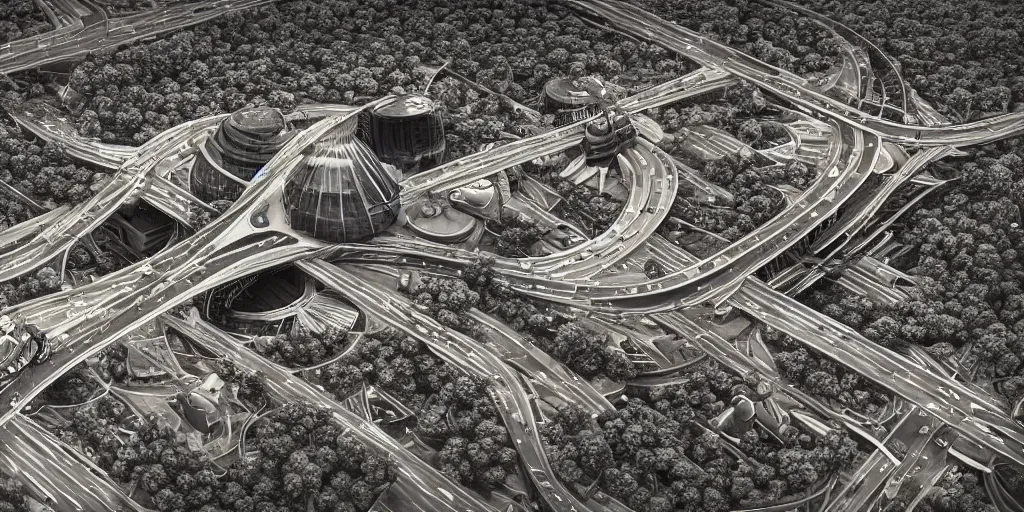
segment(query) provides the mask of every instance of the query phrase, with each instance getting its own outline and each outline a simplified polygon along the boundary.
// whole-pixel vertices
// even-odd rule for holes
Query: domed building
[[[266,107],[256,107],[236,112],[224,120],[213,135],[201,146],[191,173],[190,182],[191,193],[208,203],[217,200],[237,200],[257,171],[273,157],[296,132],[289,131],[284,117],[279,110]]]
[[[357,121],[354,117],[333,130],[334,131],[312,145],[294,170],[284,192],[284,203],[292,228],[324,241],[338,243],[365,241],[384,231],[397,220],[400,207],[399,185],[396,180],[397,169],[382,162],[356,135]]]

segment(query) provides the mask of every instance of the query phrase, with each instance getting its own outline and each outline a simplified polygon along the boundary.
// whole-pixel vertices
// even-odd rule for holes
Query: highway
[[[137,153],[122,164],[120,170],[101,191],[87,201],[72,208],[66,215],[45,217],[43,223],[36,221],[43,229],[32,238],[21,237],[17,234],[9,235],[7,231],[0,233],[0,254],[3,258],[0,268],[0,283],[32,271],[57,257],[64,255],[83,237],[96,229],[123,205],[144,197],[156,197],[162,200],[153,202],[174,218],[187,218],[188,206],[192,201],[191,195],[183,196],[179,190],[163,187],[154,179],[161,173],[165,174],[182,163],[181,151],[199,137],[213,130],[225,116],[221,115],[192,121],[167,130],[138,149]]]
[[[275,401],[286,402],[301,400],[329,409],[337,422],[360,441],[369,447],[382,450],[399,463],[399,477],[388,492],[411,510],[463,512],[494,511],[494,509],[474,493],[453,482],[417,457],[374,423],[347,409],[339,402],[328,397],[306,381],[291,374],[289,370],[258,355],[229,335],[198,318],[195,310],[188,321],[169,315],[160,318],[164,324],[189,339],[218,353],[242,367],[266,375],[266,390]]]
[[[824,512],[841,512],[871,509],[880,497],[886,482],[895,475],[899,466],[895,464],[879,450],[874,450],[868,457],[853,473],[848,481],[828,504]],[[939,424],[933,416],[915,407],[904,414],[883,441],[892,451],[895,439],[907,444],[906,455],[902,464],[913,463],[920,459],[923,448],[933,443],[933,436]]]
[[[195,205],[213,212],[211,207],[169,181],[170,175],[179,169],[191,165],[195,147],[211,134],[228,114],[217,115],[188,122],[165,131],[139,148],[109,145],[80,137],[65,119],[41,105],[26,105],[18,109],[8,108],[9,112],[21,125],[47,142],[64,143],[72,156],[95,165],[119,169],[112,180],[90,200],[65,213],[44,214],[0,233],[0,254],[5,255],[5,263],[0,266],[0,282],[25,274],[45,264],[58,255],[66,253],[74,244],[109,218],[121,205],[141,198],[180,223],[188,225],[189,205]],[[314,104],[300,107],[285,117],[290,120],[307,120],[330,116],[343,116],[354,111],[356,107]]]
[[[866,143],[862,132],[843,127],[838,131],[843,135],[842,153],[838,158],[842,162],[830,167],[792,204],[771,220],[721,251],[681,270],[633,288],[616,285],[595,284],[587,290],[589,301],[601,307],[618,311],[645,312],[661,311],[681,306],[698,304],[706,301],[725,300],[723,294],[733,289],[750,273],[755,271],[798,242],[823,221],[835,213],[847,198],[853,194],[870,174],[878,154],[880,139],[869,134]],[[839,165],[846,166],[840,172]]]
[[[551,283],[558,281],[584,280],[614,265],[644,244],[646,239],[651,236],[667,215],[674,199],[678,182],[672,158],[642,138],[636,147],[626,150],[619,158],[620,169],[626,182],[631,184],[626,202],[619,216],[609,229],[594,238],[561,251],[546,256],[518,258],[495,257],[495,265],[508,275],[519,275],[527,287],[535,286],[536,282]],[[431,257],[441,256],[454,257],[466,261],[476,258],[472,252],[422,240],[411,240],[399,237],[379,237],[365,244],[372,250],[385,250],[400,254]]]
[[[835,321],[771,290],[755,279],[747,278],[729,302],[770,325],[790,334],[810,347],[850,367],[885,388],[932,413],[976,442],[1012,460],[1024,460],[1019,428],[1002,412],[1002,405],[955,381],[932,374],[926,369],[890,351],[882,349]],[[686,257],[683,262],[669,261],[667,266],[685,264]]]
[[[22,482],[27,492],[41,502],[51,501],[51,507],[58,512],[121,512],[125,511],[151,512],[127,497],[122,490],[108,479],[100,476],[99,468],[92,469],[82,461],[80,455],[75,455],[75,450],[61,442],[30,419],[18,414],[0,428],[0,471]]]
[[[530,137],[520,139],[484,152],[471,154],[405,179],[401,183],[403,204],[412,204],[417,198],[430,193],[438,193],[470,184],[506,169],[577,146],[582,143],[585,126],[599,115],[595,115],[585,120]],[[735,83],[734,79],[718,71],[703,69],[656,86],[619,101],[618,105],[631,113],[637,113],[693,96],[707,93]]]
[[[892,305],[909,299],[909,295],[901,289],[897,288],[893,285],[888,285],[880,281],[878,277],[864,271],[862,267],[855,264],[846,269],[836,282],[845,289],[867,298],[873,302],[884,305]]]
[[[563,364],[541,350],[503,323],[493,317],[475,309],[470,312],[470,317],[499,337],[501,343],[486,344],[486,348],[493,351],[507,363],[521,370],[546,388],[554,392],[561,400],[575,404],[594,413],[615,410],[607,398],[586,379],[581,378]]]
[[[1020,512],[1024,511],[1024,505],[1018,499],[1019,493],[1019,489],[1009,488],[1006,481],[1010,478],[1009,473],[1005,474],[1001,474],[1003,469],[1011,469],[1009,464],[1001,463],[994,463],[995,469],[985,474],[983,480],[987,495],[999,512]]]
[[[752,317],[786,333],[810,348],[848,367],[896,395],[932,414],[972,441],[1019,464],[1024,460],[1024,434],[1019,426],[1005,414],[1005,404],[993,399],[982,391],[941,374],[937,374],[904,356],[880,347],[839,322],[773,290],[754,277],[748,277],[743,285],[729,300],[729,304],[746,312]],[[738,372],[757,371],[765,375],[771,375],[775,372],[759,362],[741,363],[743,359],[723,340],[708,344],[719,338],[676,312],[657,314],[656,319],[684,338],[694,340],[714,358]],[[669,256],[664,265],[680,265],[696,259],[683,251],[670,246],[657,253]],[[814,408],[816,412],[828,416],[828,412]]]
[[[1001,404],[956,381],[936,375],[895,353],[878,347],[855,332],[833,320],[773,291],[755,279],[745,277],[745,281],[732,298],[730,304],[737,306],[759,319],[793,336],[810,347],[848,366],[883,387],[930,412],[974,441],[1012,460],[1024,462],[1024,439],[1018,426],[1006,416]]]
[[[8,105],[4,109],[21,127],[47,143],[62,143],[68,156],[108,169],[118,169],[140,150],[135,147],[103,143],[98,140],[81,137],[72,122],[54,107],[46,103],[37,103],[28,102],[18,105]]]
[[[883,204],[888,200],[898,187],[906,183],[929,164],[953,154],[956,150],[950,146],[940,146],[919,150],[893,174],[885,176],[883,183],[870,195],[870,201],[858,208],[848,209],[854,215],[842,215],[836,223],[831,226],[815,240],[810,252],[819,253],[825,248],[830,247],[840,236],[844,238],[841,247],[846,245],[856,234],[863,230],[871,218],[875,216]]]
[[[360,271],[350,267],[343,269],[322,260],[313,259],[297,262],[297,266],[307,274],[348,299],[365,314],[375,316],[388,325],[424,343],[440,358],[469,374],[485,379],[490,382],[498,412],[502,415],[525,470],[549,507],[554,511],[574,512],[612,510],[595,502],[583,503],[556,478],[543,449],[531,396],[525,391],[520,375],[489,350],[481,350],[478,342],[460,333],[442,326],[430,317],[416,308],[404,295],[388,290],[367,278],[371,271]]]
[[[614,408],[602,392],[598,391],[588,380],[581,378],[559,361],[553,358],[498,319],[474,308],[469,311],[468,315],[486,330],[491,342],[482,344],[486,349],[491,351],[506,363],[526,374],[538,385],[552,392],[560,400],[573,403],[597,414]],[[376,265],[364,265],[365,268],[393,280],[396,288],[403,273],[393,267]],[[323,267],[323,272],[334,272],[334,268]],[[444,278],[452,276],[443,274]],[[375,281],[380,279],[377,275]]]
[[[926,434],[917,433],[919,437],[926,437],[928,442],[922,447],[914,446],[886,484],[883,502],[890,502],[901,489],[909,489],[915,497],[912,503],[916,503],[925,497],[935,484],[951,466],[947,456],[951,453],[953,443],[958,439],[958,433],[948,425],[941,425]],[[914,439],[913,444],[918,445],[918,439]]]
[[[642,40],[649,40],[692,59],[702,66],[715,67],[748,81],[805,109],[812,110],[838,121],[883,137],[888,141],[920,146],[950,145],[956,147],[981,144],[1024,133],[1024,113],[1007,114],[980,121],[953,126],[915,126],[878,119],[808,87],[805,80],[755,59],[750,56],[704,37],[700,34],[662,19],[639,8],[616,0],[570,0],[570,4],[584,15],[596,17],[609,24],[616,30]]]
[[[73,25],[74,21],[61,11],[58,15],[58,10],[56,10],[45,0],[35,0],[37,5],[44,13],[54,27],[54,28],[59,29],[65,26]]]
[[[673,157],[673,161],[679,175],[679,179],[687,182],[694,188],[697,201],[704,204],[712,204],[727,205],[735,203],[734,195],[726,189],[707,180],[696,170],[690,167]],[[703,197],[700,193],[704,193]]]
[[[895,99],[900,103],[896,108],[905,113],[910,113],[908,102],[908,89],[900,71],[900,67],[884,52],[872,42],[847,26],[828,17],[800,5],[784,0],[770,3],[765,0],[758,0],[764,5],[781,6],[792,10],[834,30],[839,36],[843,38],[845,43],[861,50],[859,53],[863,54],[863,58],[859,59],[861,69],[866,71],[867,82],[859,95],[860,99],[867,98],[872,89],[871,84],[875,79],[868,56],[860,46],[852,45],[851,38],[856,40],[858,44],[864,44],[886,63],[887,72],[892,74],[897,78],[899,89]],[[892,95],[886,94],[887,89],[884,85],[880,84],[883,90],[883,105],[889,100]]]
[[[71,25],[44,34],[0,45],[0,73],[8,74],[54,63],[83,57],[94,52],[112,48],[205,22],[228,13],[273,3],[277,0],[218,0],[213,2],[182,3],[163,7],[151,12],[145,12],[124,17],[109,19],[100,11],[83,19],[84,26]]]
[[[287,225],[281,194],[291,172],[303,158],[303,150],[344,123],[354,124],[359,110],[354,110],[345,116],[328,118],[315,124],[292,139],[265,165],[265,178],[250,186],[231,208],[192,237],[147,259],[81,287],[20,304],[4,311],[17,321],[34,325],[51,340],[53,355],[48,361],[20,373],[16,379],[0,391],[1,423],[6,422],[18,409],[61,375],[119,338],[144,325],[172,307],[204,291],[244,276],[310,256],[323,247],[323,243],[295,232]],[[103,205],[110,207],[116,200],[108,196]]]
[[[891,460],[895,459],[873,433],[866,430],[858,420],[837,412],[830,407],[793,386],[785,383],[773,367],[774,362],[766,362],[743,353],[733,344],[714,332],[706,322],[702,326],[677,311],[650,315],[653,320],[670,332],[688,340],[718,362],[735,373],[744,376],[755,373],[773,385],[775,390],[779,392],[772,396],[773,402],[788,404],[783,408],[792,412],[795,403],[823,418],[835,421],[868,442],[876,446]],[[649,379],[646,385],[666,386],[684,382],[687,378],[686,374],[675,376],[666,376],[656,379]]]
[[[707,67],[618,102],[633,113],[747,80],[809,111],[833,120],[819,178],[776,217],[713,256],[698,261],[653,234],[675,200],[679,178],[674,160],[644,140],[618,157],[629,192],[621,214],[609,231],[567,250],[539,258],[497,259],[496,267],[505,280],[524,294],[601,313],[654,315],[665,328],[691,340],[735,372],[759,371],[785,390],[772,366],[742,351],[674,309],[709,303],[733,305],[870,379],[944,422],[933,436],[954,439],[958,434],[1018,464],[1024,463],[1024,431],[1005,414],[1005,403],[870,342],[855,332],[748,277],[807,236],[844,207],[880,165],[883,139],[923,147],[851,215],[845,216],[821,239],[821,248],[839,240],[845,245],[866,228],[887,197],[928,163],[953,153],[953,147],[988,142],[1024,132],[1024,115],[1013,114],[960,126],[920,127],[879,120],[821,94],[805,80],[614,0],[572,1],[577,8],[598,13],[621,30],[687,55]],[[370,271],[338,267],[318,259],[332,253],[342,260],[414,264],[426,261],[457,270],[480,257],[470,251],[399,236],[382,236],[368,243],[330,246],[290,230],[280,198],[281,189],[308,146],[343,124],[354,122],[358,109],[320,104],[296,113],[304,118],[334,115],[297,135],[265,167],[266,177],[253,183],[231,209],[192,237],[148,259],[80,287],[17,305],[3,312],[42,330],[54,344],[50,360],[27,368],[0,393],[1,456],[10,451],[28,454],[29,431],[3,434],[20,425],[17,410],[64,372],[156,318],[250,369],[266,373],[271,394],[279,400],[305,399],[331,408],[337,419],[365,443],[381,448],[400,461],[401,476],[388,494],[389,503],[422,510],[491,510],[481,498],[446,479],[366,419],[348,411],[288,371],[239,346],[231,337],[196,319],[186,322],[161,314],[195,295],[248,274],[291,263],[347,298],[379,324],[392,326],[419,340],[451,365],[487,380],[524,467],[550,509],[568,512],[629,510],[613,500],[604,505],[578,497],[558,481],[545,455],[538,431],[541,393],[598,413],[613,407],[602,394],[496,320],[476,311],[470,315],[490,331],[491,343],[482,343],[442,327],[403,296],[382,286]],[[175,169],[188,165],[196,147],[224,117],[200,119],[166,131],[139,149],[108,145],[76,136],[67,120],[52,112],[27,110],[14,115],[19,124],[47,141],[67,141],[69,155],[119,171],[103,191],[86,203],[43,216],[0,233],[0,282],[24,275],[62,255],[126,203],[143,198],[183,223],[196,199],[166,178]],[[579,145],[586,125],[585,121],[459,159],[401,182],[405,204],[475,182],[501,170]],[[44,49],[0,50],[0,71],[28,59],[32,67],[180,27],[196,5],[96,24],[92,19],[74,34],[75,46],[54,34]],[[886,468],[893,456],[883,449],[844,496],[843,506],[858,507],[873,500],[883,479],[901,475],[944,452],[928,436],[915,438],[904,466]],[[669,273],[664,277],[630,283],[597,277],[644,247]],[[70,485],[78,470],[65,464],[69,476],[37,485],[40,491],[61,493],[65,500],[96,499],[86,510],[103,510],[118,497],[101,490],[93,496]],[[790,387],[786,392],[813,411],[857,429],[849,419]],[[271,0],[222,1],[195,18],[263,4]],[[847,284],[884,298],[871,275],[854,274]],[[647,385],[671,384],[673,377],[660,376]],[[19,465],[31,462],[0,457],[0,464]],[[794,156],[802,143],[792,129]],[[859,80],[871,74],[859,63]]]
[[[846,251],[851,254],[856,254],[867,249],[868,246],[888,231],[897,220],[910,211],[922,200],[927,196],[941,187],[953,180],[935,180],[918,192],[898,210],[883,220],[873,225],[869,225],[870,231],[853,242],[851,247]]]
[[[585,256],[584,264],[599,271],[609,267],[638,248],[645,239],[637,236],[642,228],[618,227],[624,220],[630,227],[645,215],[632,206],[637,194],[645,194],[645,188],[632,187],[630,200],[614,227],[598,238],[576,247],[538,259],[509,260],[497,258],[498,267],[521,292],[541,298],[575,304],[588,302],[619,311],[646,312],[669,309],[680,305],[700,303],[735,287],[749,274],[800,240],[819,223],[833,214],[870,174],[879,150],[879,141],[876,136],[864,144],[861,132],[841,127],[838,131],[844,135],[844,143],[832,157],[836,164],[802,195],[799,201],[772,220],[716,255],[635,287],[624,286],[620,283],[580,287],[566,282],[564,277],[573,277],[567,272],[551,275],[549,270],[578,262],[579,256]],[[384,237],[370,242],[373,248],[413,255],[456,260],[473,258],[468,252],[422,241]],[[590,247],[605,248],[604,252],[588,251]],[[838,170],[839,161],[845,161],[845,171]],[[605,246],[618,237],[620,245]],[[623,246],[622,242],[636,237],[637,241]],[[859,148],[866,148],[871,155],[868,159]],[[625,165],[624,169],[635,170],[636,165]],[[512,144],[491,151],[500,152]],[[646,158],[647,165],[658,160]],[[541,264],[554,261],[554,267]],[[645,235],[652,231],[648,225]],[[584,278],[593,274],[581,273]],[[657,166],[650,172],[659,172]]]
[[[892,77],[896,82],[896,88],[888,88],[880,82],[883,92],[883,97],[880,103],[882,107],[894,96],[898,104],[895,108],[904,113],[908,121],[915,120],[926,126],[932,127],[950,125],[949,121],[923,100],[914,89],[909,87],[901,72],[901,66],[890,56],[876,45],[869,39],[842,23],[802,6],[786,0],[781,0],[771,5],[781,5],[828,26],[832,28],[846,38],[852,38],[872,51],[879,59],[885,63],[886,75]],[[763,4],[768,4],[767,0],[760,0]],[[885,94],[891,90],[896,94]],[[867,98],[866,94],[860,98]]]
[[[670,157],[645,139],[638,139],[638,146],[626,150],[619,157],[619,168],[627,185],[629,194],[618,217],[608,230],[593,238],[564,251],[541,257],[523,258],[513,262],[502,260],[502,264],[508,265],[512,268],[527,268],[532,275],[541,275],[560,280],[574,280],[588,278],[604,270],[637,249],[657,228],[668,214],[676,195],[678,181],[674,163]]]
[[[1019,464],[1024,464],[1024,436],[1019,425],[1006,415],[1004,405],[955,380],[934,374],[918,364],[895,352],[879,347],[852,329],[787,297],[772,290],[758,280],[750,278],[734,296],[731,303],[757,319],[792,336],[814,350],[850,368],[893,393],[931,413],[973,441]]]

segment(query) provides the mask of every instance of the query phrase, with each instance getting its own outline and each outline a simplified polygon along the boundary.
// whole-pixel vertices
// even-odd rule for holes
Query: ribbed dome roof
[[[399,187],[389,168],[362,142],[355,135],[357,123],[354,117],[311,146],[306,155],[293,171],[285,190],[284,200],[293,228],[325,241],[337,243],[365,241],[386,229],[397,219],[400,205]]]
[[[190,183],[192,192],[205,201],[212,201],[220,199],[236,200],[257,171],[291,138],[294,132],[286,132],[287,125],[283,116],[278,110],[265,107],[257,107],[238,111],[225,119],[214,134],[210,136],[202,147],[192,171]]]

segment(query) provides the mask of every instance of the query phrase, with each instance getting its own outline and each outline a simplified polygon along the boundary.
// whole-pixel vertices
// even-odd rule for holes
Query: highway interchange
[[[942,437],[947,448],[962,438],[1005,461],[1024,466],[1024,428],[1007,415],[1007,404],[930,366],[875,345],[855,331],[807,307],[751,276],[837,215],[889,155],[885,144],[899,144],[915,152],[852,214],[844,211],[812,251],[825,258],[824,246],[861,249],[882,233],[864,229],[896,187],[910,180],[929,163],[954,154],[956,148],[1017,136],[1024,131],[1024,116],[1011,114],[965,125],[905,124],[876,118],[827,95],[808,82],[622,2],[611,0],[569,1],[581,14],[637,38],[649,40],[696,61],[702,69],[618,102],[632,114],[748,81],[827,126],[828,145],[819,162],[820,176],[776,217],[712,256],[696,258],[654,233],[665,219],[685,169],[647,140],[618,157],[629,194],[621,215],[607,232],[560,252],[537,258],[497,258],[495,269],[519,292],[615,323],[634,316],[648,317],[737,372],[757,371],[774,380],[780,395],[855,430],[855,422],[783,383],[768,364],[715,333],[712,321],[684,314],[685,310],[731,306],[849,367],[911,405],[890,437],[866,440],[879,447],[837,494],[827,510],[860,510],[876,501],[884,485],[922,461],[944,458],[949,450],[931,440]],[[409,267],[450,276],[479,257],[473,252],[415,238],[381,237],[364,244],[329,245],[289,228],[281,203],[281,190],[307,147],[343,125],[354,123],[360,108],[320,105],[306,110],[302,117],[323,118],[289,142],[264,168],[266,177],[252,184],[227,212],[195,234],[145,260],[88,284],[19,304],[3,312],[45,333],[54,345],[51,359],[28,368],[0,392],[0,468],[33,467],[21,476],[37,494],[47,495],[59,510],[142,509],[82,462],[69,459],[57,440],[35,431],[21,409],[65,372],[140,328],[158,322],[247,368],[267,373],[271,395],[282,401],[302,399],[330,408],[339,423],[399,461],[401,476],[378,505],[380,510],[490,510],[494,506],[447,478],[375,426],[283,368],[240,345],[236,339],[197,317],[184,320],[166,313],[197,294],[259,271],[292,264],[356,306],[365,315],[417,338],[448,363],[487,380],[529,477],[547,506],[555,511],[629,510],[614,500],[589,500],[564,487],[553,474],[539,436],[533,400],[546,393],[596,413],[612,408],[609,398],[487,314],[472,315],[495,336],[484,345],[440,325],[386,285],[398,276],[379,267]],[[82,243],[123,204],[145,200],[186,226],[190,205],[211,209],[169,179],[192,164],[198,143],[211,134],[223,115],[192,121],[162,133],[138,149],[81,139],[54,112],[8,109],[18,123],[44,140],[63,142],[73,157],[119,171],[93,199],[80,205],[51,212],[0,233],[0,283],[56,262],[59,269],[75,244]],[[41,66],[195,23],[226,11],[257,6],[268,1],[221,2],[211,9],[179,6],[120,22],[92,16],[37,39],[0,48],[0,71],[9,72]],[[504,169],[578,146],[590,119],[450,162],[401,181],[403,203],[410,203],[476,182]],[[668,272],[662,277],[631,282],[607,273],[645,250]],[[894,436],[913,440],[906,459],[897,464],[885,447]],[[870,91],[870,70],[858,64],[855,91],[864,96]],[[917,101],[915,93],[902,91],[904,111]],[[928,436],[914,436],[926,422],[935,432]],[[668,385],[677,377],[656,378],[657,385]]]

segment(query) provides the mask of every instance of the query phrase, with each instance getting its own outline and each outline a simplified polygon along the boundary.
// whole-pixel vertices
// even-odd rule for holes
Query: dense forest
[[[158,6],[153,0],[98,0],[96,3],[101,6],[107,12],[110,17],[117,17],[129,15],[148,10]]]
[[[576,319],[557,318],[542,313],[543,305],[534,304],[533,300],[521,297],[505,283],[497,279],[492,260],[483,259],[467,267],[459,278],[427,278],[415,298],[417,303],[426,307],[441,324],[469,334],[478,334],[476,323],[466,315],[470,309],[477,308],[491,313],[530,339],[542,349],[562,362],[579,375],[588,378],[603,376],[619,381],[628,380],[636,375],[637,369],[621,350],[615,350],[609,347],[603,335],[585,327]]]
[[[28,137],[6,117],[0,123],[0,181],[14,187],[46,208],[53,208],[59,205],[72,204],[85,200],[101,187],[107,175],[69,158],[60,145],[43,143]],[[0,226],[7,227],[32,217],[32,213],[27,206],[0,192]]]
[[[430,353],[426,346],[414,339],[389,329],[369,336],[350,354],[324,368],[320,379],[325,389],[338,397],[344,397],[359,390],[362,384],[374,385],[393,395],[418,415],[414,433],[433,445],[439,451],[438,461],[443,472],[455,480],[484,492],[500,487],[509,475],[516,472],[517,456],[510,437],[486,388],[488,384],[480,379],[466,375]]]
[[[529,102],[550,77],[598,74],[613,80],[650,84],[669,79],[689,66],[656,46],[637,43],[587,27],[556,4],[541,6],[510,1],[496,2],[480,0],[455,10],[446,2],[369,3],[292,1],[224,16],[198,28],[184,30],[167,38],[92,57],[76,68],[70,86],[89,99],[77,118],[82,131],[107,141],[138,144],[165,129],[189,119],[236,110],[248,104],[266,104],[287,109],[298,101],[359,102],[387,93],[422,90],[429,72],[425,67],[448,62],[457,71],[519,102]],[[502,103],[471,91],[438,91],[437,97],[447,107],[445,123],[454,154],[477,150],[479,139],[510,127],[508,115],[498,116]]]
[[[552,463],[562,481],[588,486],[596,479],[607,492],[635,510],[666,512],[673,510],[718,512],[775,502],[787,496],[806,490],[826,477],[849,466],[859,454],[856,444],[841,430],[831,430],[827,435],[816,437],[795,426],[788,430],[780,444],[764,431],[754,429],[744,432],[736,446],[746,455],[737,460],[727,440],[703,426],[724,410],[731,399],[741,394],[751,394],[741,378],[721,370],[712,364],[690,372],[683,382],[641,393],[623,407],[592,419],[585,411],[573,408],[562,409],[552,422],[546,425],[542,433],[551,453]]]
[[[139,496],[148,496],[157,510],[164,512],[187,510],[251,510],[349,512],[368,510],[378,495],[396,476],[396,468],[385,458],[375,454],[346,433],[333,421],[329,412],[301,402],[289,403],[275,409],[258,423],[248,439],[259,456],[242,459],[223,473],[203,451],[191,449],[184,436],[160,425],[154,418],[137,418],[119,400],[106,396],[78,409],[68,425],[56,429],[57,435],[70,444],[95,455],[96,463],[118,481],[136,486]],[[126,426],[138,429],[128,437],[124,433]]]
[[[43,12],[33,0],[8,0],[0,4],[0,44],[21,39],[50,31],[53,27]]]
[[[969,120],[984,113],[1015,108],[1016,104],[1024,100],[1024,78],[1019,74],[1024,58],[1018,50],[1024,28],[1024,11],[1019,3],[974,0],[959,3],[947,2],[937,4],[920,0],[842,2],[831,0],[800,0],[803,4],[846,25],[878,46],[899,63],[904,77],[918,92],[952,120]]]
[[[710,36],[724,43],[738,48],[761,60],[778,67],[805,75],[825,72],[841,61],[840,50],[842,42],[836,34],[814,23],[805,17],[797,16],[784,7],[748,0],[701,0],[689,2],[674,2],[667,0],[643,0],[638,4],[652,12]]]

